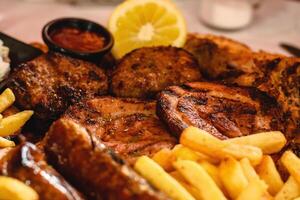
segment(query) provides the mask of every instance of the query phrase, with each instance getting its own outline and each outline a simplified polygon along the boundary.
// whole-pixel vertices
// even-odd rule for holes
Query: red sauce
[[[103,48],[105,44],[105,38],[98,34],[90,31],[81,30],[76,28],[68,27],[64,27],[66,28],[59,29],[53,32],[51,35],[52,40],[57,44],[62,47],[68,49],[81,52],[93,52],[99,50]]]

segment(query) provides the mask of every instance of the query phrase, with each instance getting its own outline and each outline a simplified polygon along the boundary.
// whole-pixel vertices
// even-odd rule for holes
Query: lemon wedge
[[[158,46],[163,45],[165,46],[170,45],[180,47],[184,45],[187,33],[185,20],[180,12],[170,0],[127,0],[116,8],[110,17],[108,27],[114,36],[115,42],[112,52],[116,58],[120,58],[125,54],[137,48],[149,46]]]

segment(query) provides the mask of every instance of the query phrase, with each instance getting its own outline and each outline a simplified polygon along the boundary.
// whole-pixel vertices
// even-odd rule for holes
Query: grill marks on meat
[[[7,86],[12,89],[16,97],[16,103],[23,109],[33,109],[37,118],[44,120],[51,120],[55,119],[66,110],[69,105],[79,101],[86,96],[106,94],[108,87],[108,81],[106,76],[104,70],[91,63],[84,61],[64,56],[57,53],[47,53],[49,54],[44,54],[37,58],[24,64],[14,72]]]
[[[138,156],[145,155],[151,156],[162,148],[171,148],[176,144],[176,140],[170,135],[165,126],[158,118],[155,113],[156,105],[155,101],[145,101],[133,99],[106,97],[98,97],[70,107],[62,118],[69,119],[78,123],[87,129],[91,133],[101,140],[104,144],[120,155],[130,163],[133,163]]]
[[[159,117],[168,124],[173,133],[179,136],[185,127],[194,126],[205,130],[217,137],[223,139],[251,134],[259,131],[276,130],[282,130],[283,123],[279,108],[275,101],[262,92],[254,89],[246,88],[230,87],[219,84],[203,82],[187,83],[182,87],[174,86],[170,87],[163,91],[158,95],[157,112]]]
[[[45,200],[83,200],[84,198],[81,194],[76,191],[70,184],[65,181],[63,177],[56,172],[53,168],[48,165],[44,159],[43,153],[38,150],[36,146],[30,143],[23,143],[15,148],[10,150],[1,158],[0,163],[0,174],[5,176],[9,176],[18,179],[27,184],[35,190],[39,195],[40,199]]]
[[[150,187],[144,179],[143,179],[132,170],[119,158],[111,151],[103,145],[96,135],[87,132],[86,129],[81,126],[70,119],[62,118],[55,122],[54,122],[46,136],[45,141],[45,151],[51,163],[69,180],[80,189],[91,199],[103,199],[114,200],[119,199],[126,200],[130,200],[134,199],[139,200],[144,200],[167,199],[164,195]]]
[[[111,80],[111,90],[113,94],[119,97],[150,98],[154,98],[156,93],[171,85],[180,85],[186,82],[197,81],[201,81],[201,74],[198,68],[197,60],[189,53],[182,49],[170,46],[168,47],[146,47],[135,50],[124,56],[117,65],[115,70],[113,70]]]

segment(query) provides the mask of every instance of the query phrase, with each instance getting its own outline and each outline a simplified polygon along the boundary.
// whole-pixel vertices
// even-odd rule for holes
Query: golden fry
[[[277,194],[283,185],[283,182],[279,173],[276,168],[275,164],[273,160],[270,156],[263,156],[262,162],[257,166],[257,172],[261,179],[265,181],[265,182],[268,186],[268,190],[271,195],[273,195]]]
[[[218,199],[224,200],[226,199],[224,195],[220,189],[218,187],[214,181],[205,170],[200,165],[193,161],[187,160],[179,160],[174,163],[174,166],[181,174],[186,180],[188,183],[198,190],[199,194],[201,194],[202,200],[220,200]]]
[[[223,157],[230,156],[231,156],[239,160],[243,158],[248,158],[252,165],[256,165],[260,163],[263,155],[262,150],[256,147],[247,145],[232,144],[226,147],[227,148],[222,149]]]
[[[217,167],[206,161],[203,161],[199,162],[199,163],[213,179],[218,186],[219,188],[224,189],[224,187],[221,180],[219,175],[219,171]]]
[[[2,176],[0,176],[0,199],[11,200],[38,200],[38,194],[30,187],[26,185],[20,181],[16,179],[8,177]]]
[[[230,157],[228,157],[222,161],[220,166],[219,169],[220,177],[225,188],[229,195],[232,199],[236,199],[243,190],[247,187],[248,183],[248,181],[243,172],[243,170],[238,161]]]
[[[261,160],[263,155],[261,149],[253,146],[245,145],[233,144],[222,141],[206,132],[197,128],[193,127],[187,127],[183,132],[180,138],[180,143],[188,147],[193,150],[206,154],[214,158],[223,159],[227,157],[227,156],[231,156],[238,159],[241,159],[245,157],[249,159],[253,165],[258,164]]]
[[[249,182],[253,181],[257,181],[261,179],[260,178],[251,164],[249,160],[250,159],[244,158],[240,160],[240,164],[243,170],[244,174],[246,177],[248,181]]]
[[[13,147],[15,146],[15,143],[12,141],[6,139],[2,137],[0,137],[0,148]]]
[[[146,156],[141,156],[136,162],[134,166],[134,169],[140,174],[154,186],[163,192],[164,192],[170,197],[175,200],[194,200],[195,198],[179,183],[170,175],[166,172],[165,172],[163,168],[154,161]]]
[[[33,111],[27,110],[28,111],[23,111],[13,115],[11,115],[7,117],[2,119],[0,123],[0,136],[5,137],[3,136],[8,136],[13,134],[17,131],[29,120],[33,113]]]
[[[271,200],[272,198],[267,192],[267,186],[262,182],[264,181],[258,180],[252,180],[248,185],[239,195],[237,199],[238,200],[266,200],[270,199]]]
[[[295,179],[294,177],[290,176],[288,180],[284,184],[280,191],[277,193],[274,199],[275,200],[293,200],[295,198],[300,196],[300,187],[298,183]]]
[[[167,149],[163,149],[159,151],[151,158],[163,168],[167,171],[171,171],[173,169],[172,160],[172,154],[171,150]]]
[[[279,152],[285,145],[286,143],[286,139],[283,133],[279,131],[272,131],[268,132],[264,132],[255,134],[251,134],[251,135],[233,138],[226,140],[225,142],[237,144],[242,144],[248,145],[255,146],[259,148],[263,151],[264,154],[270,154]]]
[[[0,113],[2,113],[2,112],[13,104],[15,100],[15,97],[11,89],[8,88],[4,90],[0,96]]]
[[[287,151],[282,155],[281,159],[280,159],[283,164],[290,174],[292,176],[293,176],[298,183],[299,185],[300,183],[300,159],[291,151]]]

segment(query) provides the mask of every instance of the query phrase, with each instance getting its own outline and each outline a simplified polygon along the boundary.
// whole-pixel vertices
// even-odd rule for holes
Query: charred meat
[[[153,101],[145,101],[133,99],[106,97],[98,97],[87,101],[77,105],[71,106],[65,113],[62,118],[71,120],[86,128],[89,132],[102,141],[107,147],[111,148],[130,163],[133,163],[138,156],[145,155],[151,156],[162,148],[172,148],[176,143],[175,138],[170,135],[166,127],[158,118],[155,113],[156,107],[156,103]]]
[[[134,199],[139,200],[148,200],[167,199],[164,195],[154,189],[142,178],[129,167],[115,154],[101,143],[97,136],[88,132],[85,128],[69,119],[59,119],[58,121],[54,122],[46,136],[45,141],[45,151],[50,162],[52,164],[72,183],[78,188],[80,188],[90,199],[109,200],[114,200],[119,199],[126,200],[130,200]]]
[[[122,58],[112,73],[111,82],[111,90],[113,94],[119,97],[152,98],[154,97],[156,93],[171,85],[179,85],[188,82],[201,80],[201,74],[197,62],[191,54],[184,50],[179,48],[168,46],[170,47],[146,47],[135,50],[129,53]]]
[[[66,110],[68,106],[76,102],[89,95],[101,95],[107,93],[108,85],[107,77],[104,70],[91,63],[61,55],[57,53],[47,53],[49,54],[44,54],[37,58],[24,64],[14,72],[7,86],[12,89],[16,97],[16,104],[23,109],[31,109],[35,111],[35,117],[44,120],[53,120],[57,118]]]
[[[261,131],[278,130],[283,130],[284,128],[280,109],[276,101],[264,93],[252,88],[246,88],[230,87],[220,84],[204,82],[187,83],[182,87],[174,86],[170,87],[163,91],[158,95],[157,112],[159,117],[168,124],[173,133],[179,136],[183,129],[189,126],[194,126],[203,129],[217,137],[223,139],[251,134]]]
[[[51,167],[48,165],[44,159],[44,154],[34,145],[30,143],[24,143],[12,149],[5,153],[5,155],[1,157],[0,164],[0,174],[5,176],[9,176],[18,179],[32,187],[39,195],[40,199],[45,200],[81,200],[86,199],[79,193],[59,174]]]

